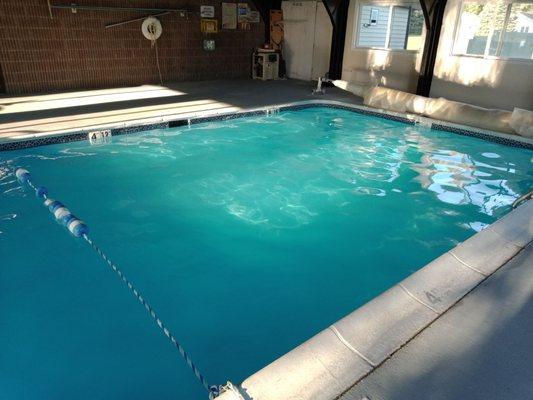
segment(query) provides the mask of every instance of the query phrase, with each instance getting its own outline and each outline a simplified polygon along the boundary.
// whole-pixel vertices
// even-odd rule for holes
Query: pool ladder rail
[[[530,190],[529,192],[521,196],[513,202],[512,207],[514,209],[516,208],[527,201],[532,199],[533,197],[533,190]]]

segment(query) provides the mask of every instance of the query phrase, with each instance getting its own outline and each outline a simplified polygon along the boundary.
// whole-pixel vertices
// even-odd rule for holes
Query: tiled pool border
[[[52,132],[33,136],[23,139],[7,139],[0,140],[0,151],[11,151],[46,145],[88,140],[88,133],[97,130],[111,130],[112,136],[122,135],[157,129],[164,129],[199,123],[232,119],[267,114],[280,111],[296,110],[317,107],[327,107],[340,109],[391,120],[413,125],[420,124],[434,130],[445,131],[478,138],[514,147],[533,149],[533,139],[518,136],[499,132],[491,131],[435,120],[417,115],[399,113],[331,100],[309,100],[268,106],[254,109],[220,112],[215,112],[208,110],[200,112],[184,114],[178,117],[173,115],[130,122],[129,124],[120,123],[74,131]]]
[[[394,354],[472,291],[485,280],[529,246],[533,246],[533,201],[528,201],[482,231],[473,236],[411,275],[385,292],[246,379],[241,385],[228,385],[218,400],[276,400],[281,399],[304,400],[328,400],[337,399],[380,366]]]

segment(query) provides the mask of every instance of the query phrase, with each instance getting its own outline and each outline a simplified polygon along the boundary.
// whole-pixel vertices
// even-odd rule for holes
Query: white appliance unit
[[[280,56],[278,52],[272,50],[264,49],[257,49],[252,56],[252,78],[262,80],[264,81],[269,80],[274,80],[279,79],[279,64]]]

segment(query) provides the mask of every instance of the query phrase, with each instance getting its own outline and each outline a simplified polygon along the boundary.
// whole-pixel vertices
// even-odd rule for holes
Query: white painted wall
[[[431,97],[444,97],[448,99],[465,102],[485,107],[511,110],[515,107],[533,110],[533,60],[517,60],[485,59],[467,56],[458,56],[452,55],[452,51],[456,22],[459,16],[461,0],[448,0],[444,17],[431,91]]]
[[[284,22],[284,39],[283,54],[286,62],[287,76],[294,79],[311,80],[325,75],[329,68],[329,62],[332,32],[331,22],[322,2],[312,1],[283,1],[282,6]]]
[[[459,101],[490,108],[497,108],[511,110],[515,107],[533,110],[533,60],[517,60],[487,59],[465,56],[453,56],[452,51],[456,23],[462,0],[448,0],[444,17],[430,97],[444,97],[451,100]],[[373,0],[351,0],[349,10],[343,66],[342,79],[359,84],[377,83],[383,86],[414,93],[416,90],[421,53],[398,50],[382,50],[367,48],[359,48],[355,46],[356,33],[360,20],[358,14],[360,4],[369,4],[378,7],[391,3]]]
[[[346,38],[343,64],[342,79],[359,84],[379,83],[380,85],[409,92],[415,92],[418,78],[417,68],[419,64],[420,52],[400,50],[387,50],[356,47],[355,42],[358,26],[360,19],[358,14],[360,4],[370,4],[379,7],[384,5],[383,1],[372,1],[350,0]]]

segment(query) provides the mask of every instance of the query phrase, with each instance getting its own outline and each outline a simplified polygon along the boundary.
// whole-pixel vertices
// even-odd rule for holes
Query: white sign
[[[248,22],[248,16],[249,8],[247,3],[238,3],[237,8],[237,15],[238,21],[239,23]]]
[[[100,131],[96,131],[90,132],[88,134],[88,138],[91,145],[102,144],[107,143],[110,141],[112,134],[111,135],[111,130],[104,130]]]
[[[200,5],[200,10],[201,18],[214,18],[215,14],[214,10],[214,6],[206,6],[202,5],[201,7]]]

